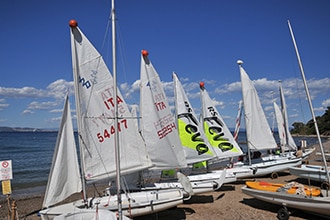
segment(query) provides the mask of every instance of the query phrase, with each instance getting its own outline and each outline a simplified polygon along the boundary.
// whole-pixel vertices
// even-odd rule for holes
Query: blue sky
[[[138,84],[140,67],[140,51],[146,48],[149,52],[149,57],[158,72],[173,105],[172,71],[176,71],[196,111],[200,112],[200,105],[198,83],[204,80],[206,88],[229,127],[234,127],[238,104],[242,96],[240,84],[239,71],[236,61],[240,59],[244,61],[244,68],[255,83],[269,122],[272,123],[273,106],[271,101],[275,99],[279,105],[278,80],[282,80],[282,85],[285,92],[290,124],[297,121],[305,122],[312,118],[310,113],[287,23],[289,18],[296,38],[313,102],[316,115],[322,115],[330,102],[330,72],[328,66],[330,55],[330,1],[326,0],[249,0],[235,0],[231,1],[217,0],[169,0],[165,1],[145,0],[117,0],[116,4],[118,36],[118,81],[128,104],[139,104]],[[71,93],[71,109],[75,110],[72,92],[73,80],[71,62],[70,36],[68,23],[70,19],[77,19],[80,28],[103,56],[111,70],[111,39],[106,34],[111,5],[109,0],[59,0],[55,1],[35,0],[1,0],[0,5],[0,69],[1,73],[0,90],[0,126],[46,128],[58,128],[65,94],[68,89]]]

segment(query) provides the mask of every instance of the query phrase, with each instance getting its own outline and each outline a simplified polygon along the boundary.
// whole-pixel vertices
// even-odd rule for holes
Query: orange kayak
[[[246,183],[247,187],[260,190],[275,192],[285,192],[291,194],[299,194],[309,196],[319,196],[321,192],[318,188],[305,186],[296,182],[292,182],[285,184],[275,183],[271,183],[263,181],[257,182],[259,181],[247,181]]]

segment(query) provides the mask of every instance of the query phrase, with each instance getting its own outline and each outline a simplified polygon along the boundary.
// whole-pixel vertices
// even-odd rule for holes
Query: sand
[[[217,191],[193,196],[190,200],[186,201],[175,208],[146,216],[138,217],[134,218],[134,220],[179,220],[183,219],[192,220],[199,220],[203,219],[207,220],[226,219],[230,220],[237,219],[253,219],[266,220],[277,219],[277,212],[280,206],[262,202],[242,193],[241,189],[245,184],[245,180],[241,180],[234,183],[225,184]],[[16,199],[17,205],[17,212],[20,216],[19,219],[35,220],[40,219],[37,215],[37,212],[42,205],[43,195],[37,195],[26,198],[20,198]],[[272,179],[268,176],[246,180],[255,180],[283,183],[292,181],[296,181],[307,185],[307,180],[298,178],[287,171],[279,174],[278,179]],[[322,218],[297,210],[290,210],[292,212],[289,218],[293,220],[304,219],[320,219]],[[0,201],[0,219],[7,219],[8,209],[6,200],[3,196]],[[320,151],[317,149],[311,156],[308,161],[311,164],[321,164],[314,153]],[[330,141],[324,142],[324,147],[326,150],[330,150]],[[80,195],[74,195],[67,200],[71,200],[80,198]],[[321,183],[315,182],[310,183],[319,187]]]

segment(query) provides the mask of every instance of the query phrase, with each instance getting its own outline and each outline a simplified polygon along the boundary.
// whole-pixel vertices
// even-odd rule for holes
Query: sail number
[[[113,125],[108,129],[104,129],[104,130],[103,134],[99,133],[97,133],[97,137],[99,141],[99,142],[103,143],[106,138],[111,138],[115,133],[115,126]],[[123,128],[127,129],[128,125],[127,127],[127,121],[128,120],[124,119],[118,122],[118,127],[117,125],[118,132],[121,132]]]
[[[162,128],[161,130],[157,131],[157,133],[159,137],[159,139],[161,139],[165,137],[167,136],[165,135],[167,135],[173,131],[173,129],[176,129],[176,127],[175,123],[170,123],[172,124],[169,124]]]

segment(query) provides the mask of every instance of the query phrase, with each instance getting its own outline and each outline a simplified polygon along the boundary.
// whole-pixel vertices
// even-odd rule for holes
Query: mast
[[[328,182],[329,183],[330,183],[330,179],[328,169],[326,160],[324,152],[323,144],[322,144],[321,140],[317,123],[314,112],[310,96],[306,81],[306,80],[302,64],[299,53],[296,43],[295,39],[291,26],[290,22],[288,19],[288,24],[290,31],[290,32],[295,49],[300,69],[300,70],[304,84],[305,90],[309,103],[309,105],[313,120],[319,143],[321,152],[322,154],[322,158],[324,162],[325,170],[327,176]]]
[[[118,113],[117,92],[117,82],[116,61],[116,28],[116,24],[115,9],[114,0],[112,0],[111,19],[112,17],[112,44],[113,72],[114,88],[113,86],[114,92],[114,96],[115,102],[114,100],[115,116],[114,120],[115,130],[115,150],[116,172],[116,181],[117,189],[118,209],[118,219],[122,220],[122,203],[121,198],[120,169],[120,156],[119,143],[118,122]]]
[[[243,101],[241,99],[239,102],[238,113],[236,119],[236,123],[234,133],[234,140],[237,141],[238,141],[238,135],[240,128],[241,119],[242,111],[242,105]]]

